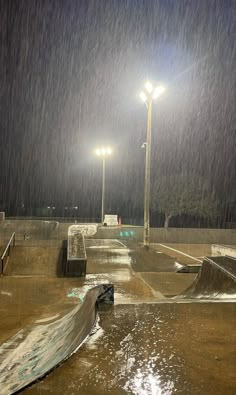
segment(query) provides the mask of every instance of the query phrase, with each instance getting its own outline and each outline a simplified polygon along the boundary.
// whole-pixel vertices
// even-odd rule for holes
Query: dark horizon
[[[117,211],[121,215],[133,215],[144,181],[144,151],[141,146],[145,140],[146,128],[146,109],[137,96],[147,78],[156,82],[163,82],[167,87],[166,94],[154,104],[153,116],[152,181],[162,175],[185,173],[191,177],[207,179],[211,189],[216,191],[221,204],[223,218],[228,221],[235,221],[236,164],[235,155],[235,30],[234,17],[236,10],[236,2],[229,1],[210,0],[206,2],[185,1],[139,0],[68,0],[63,2],[38,0],[8,1],[0,0],[1,18],[0,30],[1,44],[0,69],[1,82],[0,103],[0,209],[6,209],[7,214],[15,214],[20,207],[79,206],[81,214],[100,213],[101,175],[101,163],[93,153],[97,145],[108,144],[113,147],[113,155],[107,162],[107,191],[106,198],[108,211]]]

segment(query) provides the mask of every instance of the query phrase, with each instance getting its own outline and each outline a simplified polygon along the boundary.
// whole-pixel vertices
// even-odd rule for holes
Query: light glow
[[[142,91],[139,96],[142,101],[145,102],[147,101],[147,97],[146,94]]]
[[[154,99],[158,98],[162,94],[165,92],[166,88],[163,86],[160,86],[156,87],[152,95],[153,100]]]
[[[151,94],[153,90],[153,86],[151,82],[149,81],[148,80],[145,84],[145,88],[149,94]]]
[[[107,155],[111,155],[112,153],[112,149],[109,147],[103,147],[95,149],[95,153],[98,157],[99,156],[105,157]]]

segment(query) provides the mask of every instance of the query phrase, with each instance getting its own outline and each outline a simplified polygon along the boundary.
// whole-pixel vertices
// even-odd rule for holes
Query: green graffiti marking
[[[123,231],[125,232],[120,231],[119,233],[120,237],[126,237],[135,236],[135,232],[132,230],[130,231]]]

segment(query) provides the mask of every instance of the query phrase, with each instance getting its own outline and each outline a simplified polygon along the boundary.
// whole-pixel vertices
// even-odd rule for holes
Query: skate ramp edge
[[[216,257],[205,257],[202,266],[196,278],[189,288],[186,289],[183,294],[176,296],[175,299],[203,299],[236,300],[236,259],[231,257],[223,256]]]
[[[0,391],[1,395],[10,394],[17,392],[42,377],[72,355],[78,349],[89,334],[93,326],[96,319],[96,305],[101,302],[112,304],[114,301],[114,288],[112,284],[106,284],[104,285],[99,285],[90,289],[76,289],[77,295],[73,289],[73,293],[67,297],[78,297],[81,303],[64,315],[56,319],[53,317],[46,319],[36,321],[32,326],[22,329],[7,341],[0,346]]]

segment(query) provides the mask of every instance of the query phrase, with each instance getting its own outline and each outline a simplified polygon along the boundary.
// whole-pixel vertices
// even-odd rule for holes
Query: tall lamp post
[[[112,151],[110,147],[103,147],[95,149],[95,152],[97,156],[101,157],[102,161],[102,199],[101,218],[101,223],[103,224],[104,219],[105,201],[105,181],[106,163],[106,157],[111,155],[112,153]]]
[[[140,94],[141,100],[146,104],[147,110],[147,132],[145,146],[146,150],[145,173],[145,179],[144,202],[144,245],[147,249],[149,246],[149,235],[150,221],[149,217],[150,205],[150,175],[151,153],[151,138],[152,116],[152,106],[153,100],[157,99],[166,89],[162,86],[155,86],[149,81],[145,82],[144,90]]]

